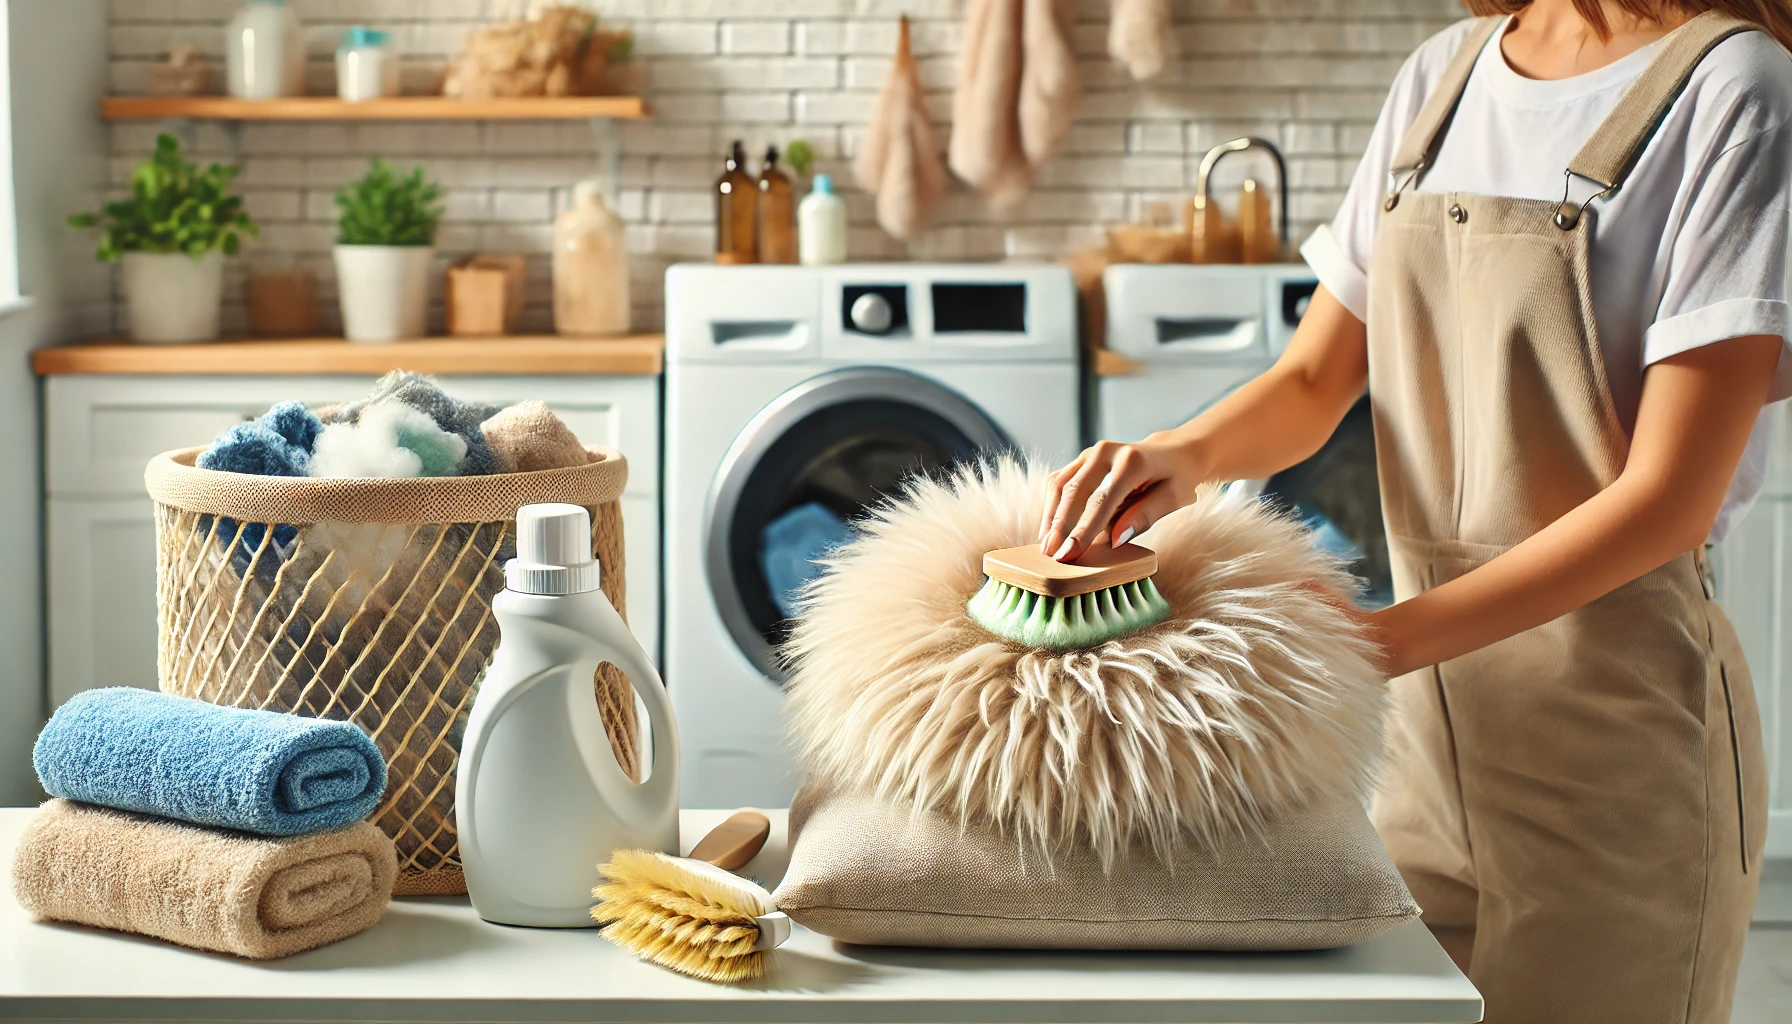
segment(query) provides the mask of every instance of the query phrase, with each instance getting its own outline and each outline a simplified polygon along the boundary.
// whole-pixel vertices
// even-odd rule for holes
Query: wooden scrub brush
[[[1074,563],[1062,563],[1040,552],[1035,545],[989,551],[982,559],[986,582],[966,603],[967,615],[991,633],[1023,645],[1055,651],[1096,645],[1159,622],[1169,614],[1169,606],[1149,577],[1157,572],[1156,552],[1130,543],[1115,547],[1099,542]]]
[[[617,851],[599,870],[606,880],[592,891],[599,902],[591,911],[605,938],[642,959],[703,980],[733,983],[763,977],[767,953],[790,936],[790,920],[776,909],[769,892],[754,882],[730,873],[752,859],[765,844],[771,825],[765,814],[740,810],[704,837],[685,859],[655,851],[635,849]]]

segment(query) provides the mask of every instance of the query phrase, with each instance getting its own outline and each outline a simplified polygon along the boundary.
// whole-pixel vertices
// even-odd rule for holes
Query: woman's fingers
[[[1170,490],[1159,481],[1148,484],[1143,490],[1134,492],[1114,517],[1110,527],[1113,546],[1127,543],[1144,532],[1162,518],[1180,507]]]
[[[1117,445],[1108,441],[1097,441],[1093,447],[1086,448],[1074,463],[1064,466],[1054,502],[1050,504],[1052,515],[1038,550],[1056,558],[1063,558],[1064,545],[1070,542],[1070,530],[1081,519],[1084,508],[1111,466]]]
[[[1135,447],[1104,442],[1096,447],[1096,457],[1090,459],[1066,485],[1066,500],[1062,502],[1058,533],[1063,537],[1050,552],[1057,560],[1068,561],[1080,556],[1100,534],[1105,531],[1131,495],[1152,483],[1146,468],[1144,457]],[[1080,513],[1072,520],[1068,510],[1073,490],[1080,506]],[[1062,527],[1067,521],[1075,523],[1066,532]]]
[[[1089,451],[1085,450],[1075,460],[1051,474],[1048,478],[1047,492],[1038,533],[1043,553],[1049,553],[1056,548],[1046,546],[1050,539],[1052,528],[1057,516],[1064,486],[1089,457]]]

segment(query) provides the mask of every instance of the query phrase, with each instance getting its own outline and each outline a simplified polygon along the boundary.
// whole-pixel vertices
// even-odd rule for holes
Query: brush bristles
[[[637,957],[689,976],[714,982],[737,983],[764,976],[766,952],[754,950],[760,934],[754,918],[773,909],[752,883],[717,872],[707,872],[688,861],[647,850],[621,850],[599,869],[607,881],[592,891],[598,902],[591,916],[604,925],[600,934]]]
[[[1170,607],[1149,578],[1063,599],[1039,595],[988,577],[966,606],[967,615],[990,632],[1029,647],[1055,651],[1091,646],[1129,634],[1165,619]]]

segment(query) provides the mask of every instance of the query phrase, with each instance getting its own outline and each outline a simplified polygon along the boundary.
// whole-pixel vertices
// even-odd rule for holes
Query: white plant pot
[[[334,256],[345,336],[354,342],[382,342],[423,337],[425,333],[433,246],[411,246],[336,245]]]
[[[150,343],[177,343],[215,340],[219,336],[224,261],[221,253],[214,249],[197,260],[183,253],[126,252],[121,258],[129,332],[134,341]]]

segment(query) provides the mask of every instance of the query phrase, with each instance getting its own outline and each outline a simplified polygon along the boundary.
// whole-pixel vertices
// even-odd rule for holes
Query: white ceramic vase
[[[280,0],[246,0],[226,29],[225,56],[227,92],[234,97],[261,100],[304,94],[306,56],[303,29],[296,15]]]
[[[425,335],[433,246],[336,245],[334,252],[340,305],[346,339],[356,342],[380,342],[419,338]]]
[[[177,343],[215,340],[219,336],[224,261],[221,252],[213,249],[197,260],[183,253],[126,252],[121,259],[129,332],[134,341],[150,343]]]

